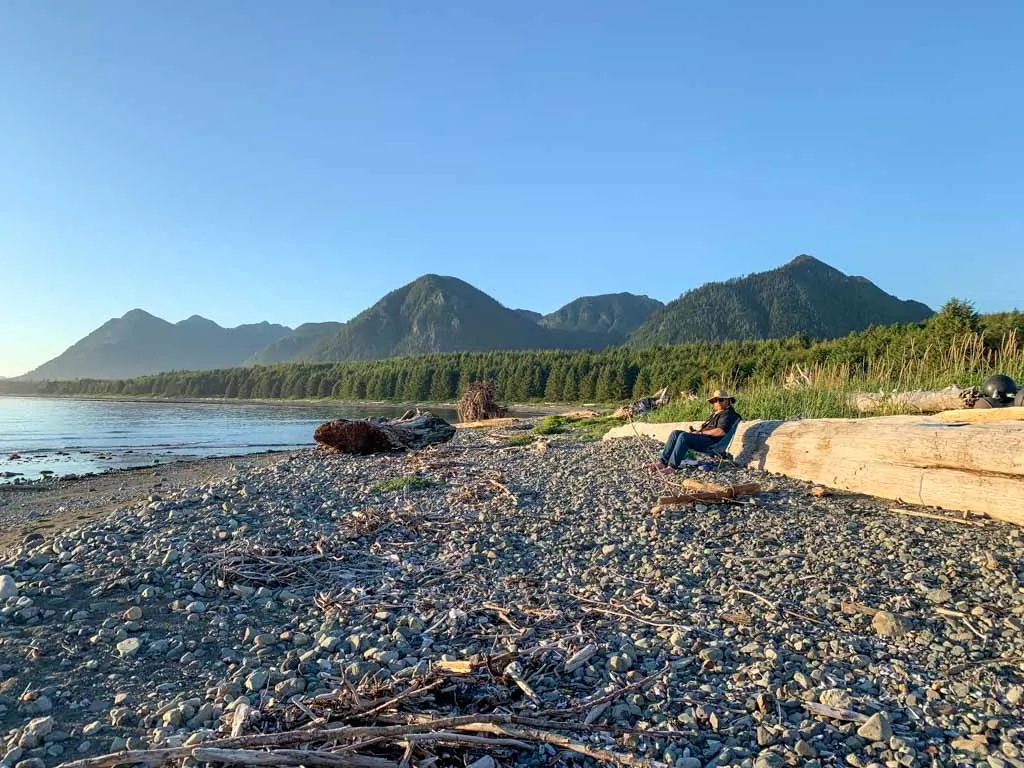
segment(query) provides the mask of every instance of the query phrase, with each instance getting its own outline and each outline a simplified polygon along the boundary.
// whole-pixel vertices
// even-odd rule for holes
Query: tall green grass
[[[840,390],[810,388],[788,389],[778,384],[753,385],[736,392],[738,399],[734,408],[747,419],[782,419],[800,416],[805,418],[856,417],[860,415],[848,398],[848,393]],[[704,421],[710,413],[710,406],[702,399],[694,399],[674,403],[652,412],[648,420],[653,422]]]
[[[981,334],[972,334],[957,339],[947,347],[930,346],[911,348],[898,356],[877,358],[864,365],[853,365],[836,361],[805,366],[793,365],[783,377],[765,380],[753,379],[739,385],[730,381],[720,381],[708,388],[734,390],[738,397],[736,408],[746,419],[758,419],[851,417],[917,412],[904,406],[886,404],[868,414],[857,411],[852,396],[856,393],[888,393],[941,389],[954,385],[961,387],[977,386],[994,373],[1004,373],[1024,385],[1024,351],[1014,331],[1004,337],[1001,347],[987,350]],[[648,419],[653,422],[702,421],[708,416],[710,406],[699,397],[677,402],[653,412]]]

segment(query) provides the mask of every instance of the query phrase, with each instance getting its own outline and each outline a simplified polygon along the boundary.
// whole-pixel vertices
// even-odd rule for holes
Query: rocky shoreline
[[[55,532],[29,534],[0,557],[0,763],[4,766],[115,765],[91,758],[120,750],[153,750],[195,763],[252,760],[207,748],[230,734],[308,732],[306,747],[321,748],[357,737],[312,735],[343,723],[406,729],[403,741],[381,736],[346,753],[319,751],[308,764],[397,765],[405,753],[414,765],[564,765],[616,761],[632,765],[723,766],[1024,766],[1024,562],[1024,530],[996,522],[981,527],[892,515],[889,503],[859,496],[810,497],[808,485],[747,470],[723,469],[713,479],[762,483],[764,490],[744,503],[702,505],[650,516],[663,482],[638,470],[654,444],[630,440],[582,442],[570,432],[530,443],[463,429],[450,444],[403,456],[343,457],[304,451],[164,486],[105,515]],[[281,739],[273,764],[300,764],[294,736]],[[442,732],[421,722],[460,717]]]

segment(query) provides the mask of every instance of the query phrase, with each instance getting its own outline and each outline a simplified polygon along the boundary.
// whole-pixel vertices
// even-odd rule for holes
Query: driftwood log
[[[849,402],[861,413],[876,413],[897,410],[927,413],[963,408],[965,395],[970,391],[954,386],[941,390],[916,390],[903,392],[881,393],[860,392],[849,395]]]
[[[319,425],[313,436],[319,448],[330,452],[363,455],[395,451],[415,450],[434,444],[448,442],[455,434],[455,428],[442,418],[428,414],[418,414],[390,420],[378,418],[363,420],[338,419]]]
[[[812,419],[788,421],[742,421],[728,447],[737,465],[785,475],[831,488],[868,494],[909,504],[972,512],[1024,526],[1024,421],[1014,420],[966,424],[939,422],[928,416],[892,416],[855,419]],[[604,439],[647,435],[663,443],[672,429],[685,429],[687,425],[635,423],[610,430]]]
[[[960,409],[940,412],[931,417],[930,421],[938,423],[978,423],[1016,421],[1024,421],[1024,407],[1009,407],[986,409]]]

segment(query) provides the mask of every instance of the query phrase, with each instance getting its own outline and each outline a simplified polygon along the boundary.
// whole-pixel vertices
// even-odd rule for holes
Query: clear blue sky
[[[512,306],[550,311],[577,295],[628,290],[668,300],[703,282],[772,268],[806,251],[847,272],[865,275],[890,292],[937,306],[952,295],[970,298],[984,312],[1017,306],[1024,278],[1024,5],[1016,0],[865,2],[556,2],[220,1],[6,0],[0,23],[0,375],[17,374],[46,360],[101,323],[138,306],[175,322],[197,312],[218,322],[346,320],[388,291],[426,272],[457,275]]]

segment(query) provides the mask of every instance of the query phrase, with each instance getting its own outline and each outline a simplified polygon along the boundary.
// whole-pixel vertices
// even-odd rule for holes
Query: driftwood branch
[[[850,710],[833,707],[826,705],[813,702],[803,702],[802,706],[813,714],[830,719],[860,723],[864,723],[869,719],[866,715]]]
[[[978,527],[983,527],[987,524],[982,520],[974,519],[960,518],[908,509],[902,508],[894,507],[889,510],[892,513],[912,517],[923,518]]]
[[[691,480],[685,480],[684,487],[694,489],[684,494],[659,497],[651,513],[657,515],[667,507],[697,503],[715,503],[733,500],[741,496],[757,493],[761,488],[760,484],[755,483],[734,485],[727,486],[702,484]]]
[[[197,747],[192,750],[189,756],[198,762],[258,766],[334,766],[338,768],[396,768],[397,762],[388,759],[357,755],[337,754],[321,750],[276,750],[268,752],[249,749],[226,749]]]
[[[491,723],[478,723],[463,727],[467,730],[477,730],[515,738],[536,741],[551,744],[592,758],[608,765],[624,765],[633,768],[667,768],[667,764],[659,761],[640,758],[628,754],[604,750],[585,745],[558,734],[529,727],[512,727]]]

